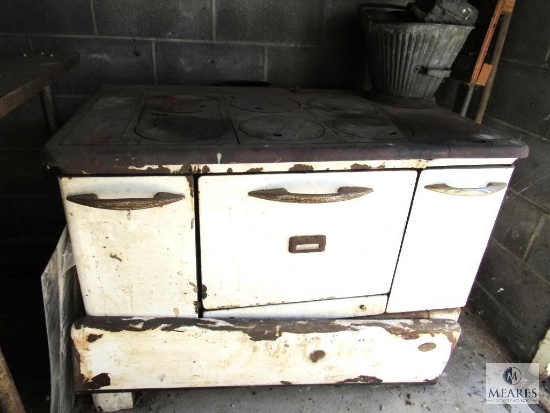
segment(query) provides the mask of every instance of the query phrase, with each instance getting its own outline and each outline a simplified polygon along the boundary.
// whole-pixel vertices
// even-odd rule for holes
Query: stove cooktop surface
[[[514,158],[526,156],[527,152],[525,145],[436,106],[419,109],[404,108],[380,104],[369,100],[360,92],[329,90],[303,90],[236,87],[134,86],[107,86],[102,88],[62,129],[47,145],[49,164],[62,168],[68,156],[73,164],[94,153],[97,164],[113,159],[129,161],[148,157],[149,163],[174,162],[205,163],[221,151],[229,157],[231,162],[279,162],[294,161],[298,158],[325,161],[349,159],[423,159],[454,157],[503,157]]]

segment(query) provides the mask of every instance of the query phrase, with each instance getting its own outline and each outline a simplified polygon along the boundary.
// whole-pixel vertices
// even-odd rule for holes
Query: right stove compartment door
[[[448,168],[425,170],[420,175],[388,303],[387,312],[401,312],[460,307],[465,305],[482,258],[513,170],[513,166],[494,168]]]

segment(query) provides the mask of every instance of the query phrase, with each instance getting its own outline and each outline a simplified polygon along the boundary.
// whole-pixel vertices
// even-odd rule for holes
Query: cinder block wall
[[[477,282],[471,296],[471,303],[520,359],[527,361],[531,360],[550,325],[550,66],[550,0],[518,0],[516,5],[490,104],[484,123],[526,142],[530,148],[529,158],[518,162],[511,184],[478,275]]]

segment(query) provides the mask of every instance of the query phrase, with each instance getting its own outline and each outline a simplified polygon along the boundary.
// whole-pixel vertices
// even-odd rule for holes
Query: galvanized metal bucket
[[[366,4],[359,7],[359,11],[365,35],[367,58],[373,91],[382,94],[405,98],[432,98],[440,84],[451,72],[450,68],[473,28],[472,26],[408,22],[399,22],[399,12],[383,12],[378,9],[373,9],[371,5]],[[383,5],[388,9],[393,6]]]

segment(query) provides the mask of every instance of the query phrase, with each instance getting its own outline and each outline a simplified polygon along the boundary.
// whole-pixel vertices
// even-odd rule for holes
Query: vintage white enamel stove
[[[375,383],[434,382],[440,376],[460,333],[457,317],[469,293],[516,160],[527,155],[527,146],[435,106],[408,108],[374,103],[355,92],[258,88],[113,86],[102,88],[47,145],[48,163],[59,171],[61,190],[87,316],[75,322],[72,331],[77,392],[116,392],[158,388],[331,383]]]

